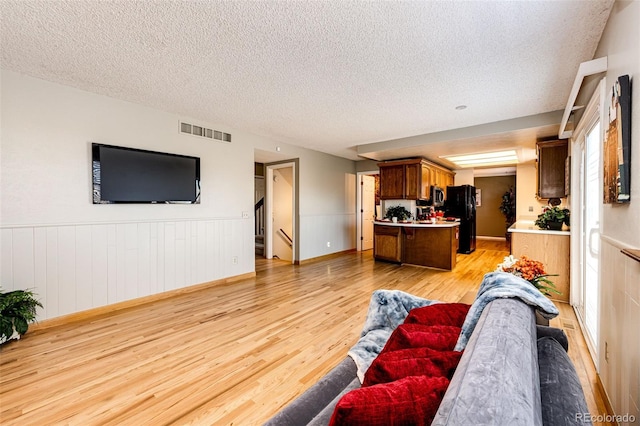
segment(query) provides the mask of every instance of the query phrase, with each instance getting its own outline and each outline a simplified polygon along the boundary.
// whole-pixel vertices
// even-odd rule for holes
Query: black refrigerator
[[[448,217],[455,217],[460,219],[459,236],[459,244],[458,253],[468,254],[473,252],[476,247],[476,190],[474,186],[468,185],[463,185],[459,186],[448,186],[446,191],[445,214]]]

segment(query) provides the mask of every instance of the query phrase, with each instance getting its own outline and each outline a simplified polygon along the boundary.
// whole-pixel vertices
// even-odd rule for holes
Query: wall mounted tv
[[[182,155],[92,143],[92,152],[93,204],[129,203],[173,203],[192,204],[200,202],[200,158]]]

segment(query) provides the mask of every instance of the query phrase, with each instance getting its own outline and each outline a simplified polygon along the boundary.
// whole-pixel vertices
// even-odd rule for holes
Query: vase
[[[560,231],[562,228],[563,222],[558,222],[552,221],[554,222],[547,222],[547,229],[556,231]]]

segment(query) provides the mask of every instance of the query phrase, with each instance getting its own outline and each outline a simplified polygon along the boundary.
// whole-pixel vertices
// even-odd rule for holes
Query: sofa
[[[567,354],[569,340],[561,329],[536,324],[535,307],[517,298],[498,297],[486,303],[475,324],[460,358],[437,405],[431,424],[438,425],[551,425],[590,424],[586,402],[578,376]],[[358,378],[358,366],[352,357],[347,357],[313,386],[265,423],[270,426],[297,425],[326,425],[336,420],[339,404],[347,394],[361,388],[362,378]],[[422,419],[383,420],[377,418],[365,423],[396,424],[430,424]],[[340,424],[363,423],[359,420]],[[426,386],[417,394],[422,394]]]

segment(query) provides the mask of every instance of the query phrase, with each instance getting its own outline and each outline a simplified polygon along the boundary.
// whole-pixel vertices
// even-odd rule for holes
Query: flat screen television
[[[200,159],[196,157],[115,146],[93,143],[92,152],[93,204],[129,203],[175,203],[192,204],[200,202]]]

